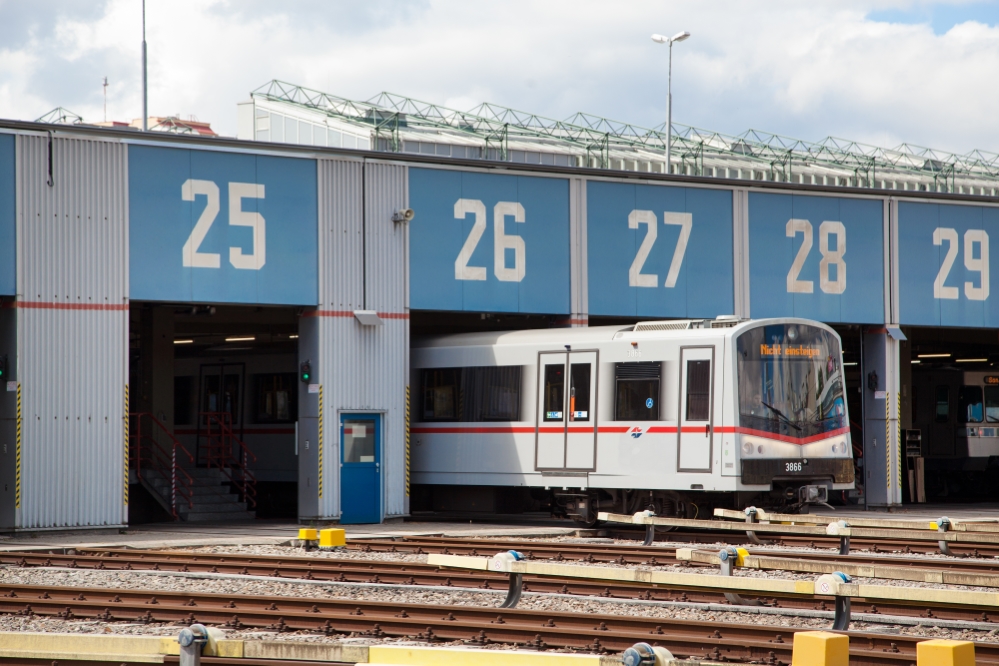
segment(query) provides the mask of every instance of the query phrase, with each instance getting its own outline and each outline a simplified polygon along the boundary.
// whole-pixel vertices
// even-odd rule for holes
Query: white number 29
[[[264,217],[259,212],[247,212],[242,210],[242,198],[264,199],[266,187],[262,184],[233,182],[229,184],[229,225],[252,227],[252,253],[244,254],[242,247],[229,247],[229,263],[237,269],[260,270],[266,262],[266,227]],[[206,204],[193,229],[182,249],[182,263],[183,267],[208,268],[220,268],[220,255],[216,253],[202,252],[199,248],[210,230],[220,210],[219,189],[214,181],[189,179],[182,184],[182,200],[193,202],[198,195],[206,197]]]
[[[964,264],[966,269],[980,274],[980,286],[975,286],[974,282],[968,281],[964,283],[965,296],[968,300],[985,301],[989,295],[989,239],[986,231],[979,229],[971,229],[964,233]],[[933,233],[933,244],[939,246],[946,242],[948,247],[933,285],[934,299],[956,299],[960,296],[958,288],[945,286],[946,280],[958,254],[958,232],[952,228],[936,228]],[[977,242],[979,246],[979,256],[975,258],[974,247]]]

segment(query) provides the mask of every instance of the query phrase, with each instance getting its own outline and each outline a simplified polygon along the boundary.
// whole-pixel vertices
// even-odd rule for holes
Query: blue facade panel
[[[16,295],[16,247],[15,226],[16,206],[15,175],[15,136],[8,134],[0,134],[0,295]]]
[[[750,315],[755,318],[796,316],[826,322],[879,323],[884,321],[884,271],[883,204],[880,200],[857,199],[751,192],[749,198]]]
[[[409,201],[416,214],[410,225],[410,300],[412,309],[567,314],[570,307],[569,226],[569,183],[564,179],[501,175],[432,169],[409,168]]]
[[[732,210],[732,192],[721,190],[590,181],[587,185],[588,300],[590,315],[651,317],[708,318],[734,313]]]
[[[317,242],[318,231],[316,163],[312,160],[183,149],[129,146],[130,299],[135,300],[180,301],[223,303],[316,305],[318,298]]]
[[[992,296],[999,285],[990,275],[990,238],[999,237],[999,208],[910,202],[900,202],[898,206],[900,323],[916,325],[971,327],[999,327],[999,307]]]

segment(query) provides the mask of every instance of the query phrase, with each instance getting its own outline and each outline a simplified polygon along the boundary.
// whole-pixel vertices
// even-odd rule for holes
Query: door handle
[[[705,428],[705,435],[707,438],[710,434],[710,425],[706,425]]]

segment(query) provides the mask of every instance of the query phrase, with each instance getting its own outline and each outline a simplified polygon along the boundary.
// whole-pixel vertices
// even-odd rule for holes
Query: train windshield
[[[750,329],[737,339],[739,395],[739,423],[742,428],[762,434],[776,434],[783,438],[804,439],[841,430],[848,427],[839,342],[835,335],[821,328],[798,324],[779,324]]]

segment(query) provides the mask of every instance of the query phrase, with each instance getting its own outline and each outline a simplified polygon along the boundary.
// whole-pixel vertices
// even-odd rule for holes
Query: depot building
[[[990,237],[999,237],[997,181],[971,164],[929,165],[914,155],[876,173],[874,161],[775,156],[766,141],[680,136],[668,173],[662,164],[662,133],[626,133],[569,123],[551,125],[504,116],[501,110],[449,114],[388,99],[354,104],[273,82],[239,106],[240,139],[59,124],[0,121],[0,462],[0,530],[122,526],[145,520],[218,520],[271,516],[359,523],[403,517],[431,507],[413,506],[420,470],[413,467],[408,425],[420,399],[409,373],[410,337],[448,332],[631,323],[647,319],[802,316],[830,324],[842,335],[859,487],[847,500],[882,507],[933,497],[984,497],[983,484],[999,454],[999,369],[997,292],[991,291]]]

